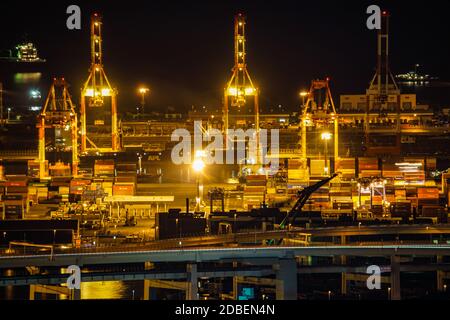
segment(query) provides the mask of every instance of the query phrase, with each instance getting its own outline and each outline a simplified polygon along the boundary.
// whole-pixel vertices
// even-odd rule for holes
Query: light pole
[[[329,173],[328,158],[328,141],[331,139],[332,135],[331,133],[327,132],[323,132],[321,135],[321,139],[324,140],[325,146],[324,152],[325,156],[325,166],[324,170],[326,175],[330,174]]]
[[[307,97],[308,93],[307,91],[301,91],[299,94],[302,99],[302,105],[304,108],[305,104],[305,98]]]
[[[205,162],[200,158],[204,155],[202,151],[197,151],[196,154],[196,158],[193,163],[192,166],[194,170],[196,173],[197,195],[196,200],[196,206],[195,211],[199,210],[200,208],[201,197],[200,190],[200,175],[203,170],[205,166]]]
[[[144,87],[140,87],[142,88],[138,88],[140,89],[138,90],[141,95],[141,112],[139,113],[144,114],[145,100],[145,95],[149,92],[149,88]]]
[[[176,218],[175,223],[176,221],[176,232],[179,228],[179,237],[181,240],[182,234],[181,229],[181,225],[179,225],[179,218]]]
[[[10,117],[11,109],[9,106],[7,109],[7,117],[8,123],[10,121]]]

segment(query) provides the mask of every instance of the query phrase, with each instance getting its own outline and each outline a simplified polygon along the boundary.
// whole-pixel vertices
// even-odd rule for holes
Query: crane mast
[[[377,34],[377,66],[375,74],[366,93],[367,100],[366,105],[366,114],[364,123],[365,127],[365,141],[368,155],[375,154],[379,152],[391,154],[400,153],[401,136],[400,117],[401,92],[390,69],[389,62],[389,23],[390,15],[388,11],[383,11],[381,16],[382,20],[381,27]],[[371,135],[372,137],[369,119],[370,113],[379,113],[381,118],[390,113],[395,113],[396,126],[394,130],[395,138],[395,146],[386,148],[377,147],[373,145]],[[395,105],[394,109],[391,105]]]
[[[224,93],[223,121],[224,129],[224,134],[227,146],[230,141],[228,141],[229,115],[230,107],[241,109],[243,107],[247,104],[248,97],[253,97],[254,111],[254,125],[256,134],[257,156],[256,163],[260,163],[259,129],[259,91],[254,85],[247,68],[246,57],[246,38],[245,34],[246,22],[246,17],[240,13],[235,16],[234,25],[234,66],[232,69],[232,75],[226,86]]]
[[[117,90],[112,87],[105,73],[103,63],[102,20],[99,14],[95,13],[91,17],[90,39],[91,45],[91,64],[88,78],[82,87],[81,98],[81,150],[84,154],[88,149],[87,142],[91,144],[91,149],[99,150],[104,149],[112,151],[116,151],[120,150],[120,145],[118,129],[117,110]],[[111,114],[111,128],[109,133],[111,134],[111,146],[102,147],[95,144],[88,136],[88,126],[105,126],[105,116]],[[106,96],[110,98],[110,113],[105,107],[106,102],[105,100]]]

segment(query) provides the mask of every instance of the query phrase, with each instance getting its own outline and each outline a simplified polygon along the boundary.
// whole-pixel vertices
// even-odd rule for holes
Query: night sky
[[[393,73],[403,73],[412,69],[415,62],[423,65],[422,72],[448,79],[450,64],[450,30],[448,1],[411,2],[407,1],[244,1],[167,1],[159,0],[142,2],[130,1],[91,1],[87,3],[76,1],[52,1],[0,2],[0,48],[7,49],[22,40],[24,35],[37,46],[40,56],[47,59],[48,75],[64,76],[71,83],[74,100],[78,103],[80,86],[87,77],[90,62],[89,33],[89,15],[96,10],[103,15],[104,58],[105,70],[112,84],[119,89],[119,111],[133,110],[139,102],[137,88],[141,83],[149,86],[152,91],[149,102],[149,108],[162,109],[172,106],[181,112],[193,105],[218,108],[221,104],[223,87],[230,76],[233,63],[233,20],[236,13],[241,12],[247,15],[247,58],[250,74],[261,91],[261,104],[264,109],[281,104],[293,111],[299,103],[298,92],[308,87],[311,79],[331,76],[333,94],[337,102],[340,93],[363,93],[372,77],[375,66],[376,32],[366,29],[366,7],[371,4],[377,4],[391,12],[391,64]],[[71,31],[66,28],[66,6],[77,3],[82,9],[82,31]]]

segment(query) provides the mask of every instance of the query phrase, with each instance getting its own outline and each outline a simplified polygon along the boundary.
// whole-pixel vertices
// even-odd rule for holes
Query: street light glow
[[[204,169],[205,165],[204,161],[200,159],[195,159],[192,165],[192,166],[194,170],[194,171],[199,172],[200,172]]]
[[[140,87],[142,88],[139,88],[139,93],[143,94],[147,94],[145,93],[149,92],[149,88],[144,87]]]
[[[301,93],[300,91],[300,96],[303,97],[304,97],[308,95],[308,92],[304,91],[302,91]]]
[[[321,139],[324,140],[330,140],[332,136],[333,135],[329,132],[323,132],[321,135]]]

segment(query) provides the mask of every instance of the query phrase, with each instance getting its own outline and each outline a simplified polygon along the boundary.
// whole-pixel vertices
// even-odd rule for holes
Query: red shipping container
[[[125,185],[117,185],[117,184],[113,186],[113,194],[114,196],[119,195],[129,196],[133,196],[135,192],[135,188],[133,184]]]

